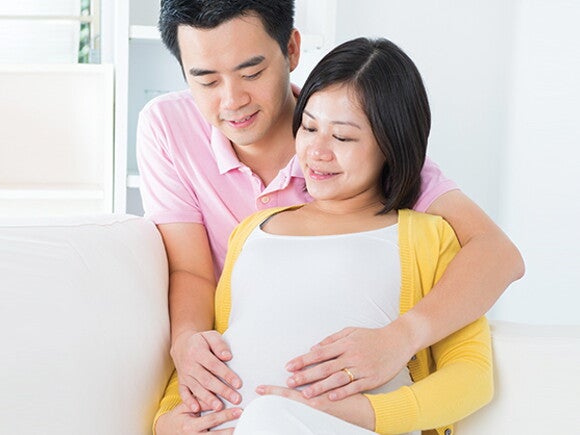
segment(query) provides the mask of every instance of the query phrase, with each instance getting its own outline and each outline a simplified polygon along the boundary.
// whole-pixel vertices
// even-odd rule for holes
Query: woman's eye
[[[342,142],[349,142],[353,140],[353,139],[347,137],[337,136],[335,135],[333,136],[337,141]]]
[[[307,131],[308,132],[314,132],[315,130],[315,128],[307,127],[306,125],[302,124],[301,126],[303,130]]]

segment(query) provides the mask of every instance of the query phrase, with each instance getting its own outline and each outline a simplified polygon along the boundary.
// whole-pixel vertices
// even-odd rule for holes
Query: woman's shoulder
[[[440,216],[431,214],[425,212],[421,212],[410,209],[403,209],[399,211],[399,221],[405,221],[417,225],[423,225],[427,226],[434,225],[442,225],[442,223],[446,221]]]
[[[426,236],[434,236],[440,239],[450,237],[455,237],[453,230],[449,223],[442,217],[438,215],[429,214],[424,212],[420,212],[408,209],[399,210],[399,222],[400,230],[403,234],[412,235],[414,239],[422,239]]]

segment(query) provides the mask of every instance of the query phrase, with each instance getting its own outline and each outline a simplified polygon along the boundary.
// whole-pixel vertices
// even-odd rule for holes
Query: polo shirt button
[[[263,204],[268,204],[270,202],[270,198],[269,196],[265,196],[260,199]]]

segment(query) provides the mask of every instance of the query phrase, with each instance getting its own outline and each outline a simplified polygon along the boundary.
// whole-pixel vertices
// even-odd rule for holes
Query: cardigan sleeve
[[[161,415],[171,411],[181,403],[181,399],[178,388],[178,381],[177,372],[174,370],[166,388],[163,398],[161,399],[159,407],[153,421],[153,434],[157,433],[155,430],[156,424]]]
[[[414,384],[385,394],[367,395],[375,412],[376,425],[375,431],[382,434],[391,434],[436,428],[451,424],[467,416],[489,402],[493,394],[493,380],[490,328],[485,318],[481,318],[419,353],[416,360],[411,362],[409,366],[415,365],[418,370],[410,370],[415,375]],[[414,285],[422,288],[418,299],[428,293],[459,249],[459,245],[451,227],[444,221],[440,219],[437,230],[439,241],[438,246],[438,259],[434,262],[425,257],[430,250],[426,249],[415,253],[418,268],[428,265],[414,281]],[[426,243],[438,243],[432,239]],[[437,252],[431,252],[435,257]]]

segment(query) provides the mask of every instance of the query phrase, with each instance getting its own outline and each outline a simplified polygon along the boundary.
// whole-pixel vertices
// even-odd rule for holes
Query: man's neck
[[[290,134],[288,138],[279,137],[276,141],[272,141],[267,144],[255,144],[242,147],[234,146],[234,148],[240,161],[252,170],[256,175],[260,177],[266,187],[276,177],[280,170],[284,168],[295,154],[295,150],[293,136]]]
[[[292,120],[295,103],[295,97],[288,100],[286,109],[270,133],[254,144],[239,146],[233,143],[233,147],[240,161],[250,168],[253,172],[261,178],[266,187],[288,163],[295,154],[295,150],[294,137],[292,133]]]

